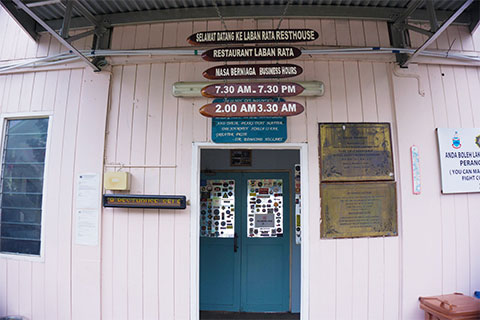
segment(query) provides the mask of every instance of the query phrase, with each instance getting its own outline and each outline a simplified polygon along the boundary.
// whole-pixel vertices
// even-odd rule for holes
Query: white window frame
[[[1,137],[0,147],[2,151],[2,161],[1,166],[3,170],[3,153],[5,141],[6,123],[10,120],[23,120],[39,118],[48,118],[48,124],[46,146],[46,151],[44,165],[44,175],[42,193],[41,224],[40,247],[40,251],[39,255],[26,254],[22,253],[16,253],[0,252],[0,258],[37,262],[44,262],[45,260],[44,254],[45,240],[45,234],[44,232],[45,228],[44,224],[46,212],[46,203],[48,188],[48,176],[47,176],[50,151],[51,135],[52,128],[53,112],[30,112],[26,113],[5,113],[0,115]]]
[[[310,278],[309,267],[309,217],[308,154],[308,143],[260,144],[220,144],[205,142],[194,142],[192,149],[191,195],[190,229],[190,320],[198,320],[200,308],[199,300],[200,296],[199,292],[200,286],[199,279],[200,239],[199,235],[200,223],[200,215],[195,213],[200,211],[200,192],[201,150],[208,149],[250,149],[255,150],[262,149],[285,150],[298,150],[300,154],[300,163],[302,172],[301,177],[301,189],[302,209],[301,228],[302,232],[301,255],[301,286],[300,319],[305,320],[309,319],[309,282]]]

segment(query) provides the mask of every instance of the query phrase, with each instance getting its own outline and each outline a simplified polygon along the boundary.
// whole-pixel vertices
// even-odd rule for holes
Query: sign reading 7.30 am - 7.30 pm
[[[296,96],[304,91],[304,87],[296,83],[287,83],[289,82],[281,83],[268,82],[266,83],[219,83],[206,86],[201,91],[202,95],[208,97],[281,97]]]

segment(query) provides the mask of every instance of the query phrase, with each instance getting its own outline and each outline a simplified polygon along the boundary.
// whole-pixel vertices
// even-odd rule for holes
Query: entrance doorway
[[[200,202],[200,282],[200,310],[240,313],[300,313],[300,246],[295,243],[295,224],[293,176],[295,167],[299,162],[299,152],[295,150],[252,150],[251,165],[238,167],[232,166],[230,150],[210,149],[201,152]]]

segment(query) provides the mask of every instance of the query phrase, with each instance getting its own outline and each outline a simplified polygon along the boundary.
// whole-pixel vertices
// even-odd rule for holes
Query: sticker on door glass
[[[301,244],[301,192],[300,187],[301,189],[300,180],[301,182],[300,168],[300,164],[296,164],[294,167],[295,187],[295,218],[296,216],[295,223],[295,234],[296,244]]]
[[[252,179],[247,181],[248,185],[247,196],[248,201],[247,206],[248,210],[247,219],[247,223],[248,227],[247,232],[247,237],[279,237],[283,236],[283,183],[282,179]]]
[[[200,188],[200,237],[225,238],[234,238],[235,202],[235,197],[234,192],[235,188],[235,184],[234,180],[202,180]]]

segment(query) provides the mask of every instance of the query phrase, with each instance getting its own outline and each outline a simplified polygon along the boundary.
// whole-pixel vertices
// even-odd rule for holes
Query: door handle
[[[234,234],[234,244],[233,246],[234,252],[237,252],[238,248],[238,236],[236,232]]]

